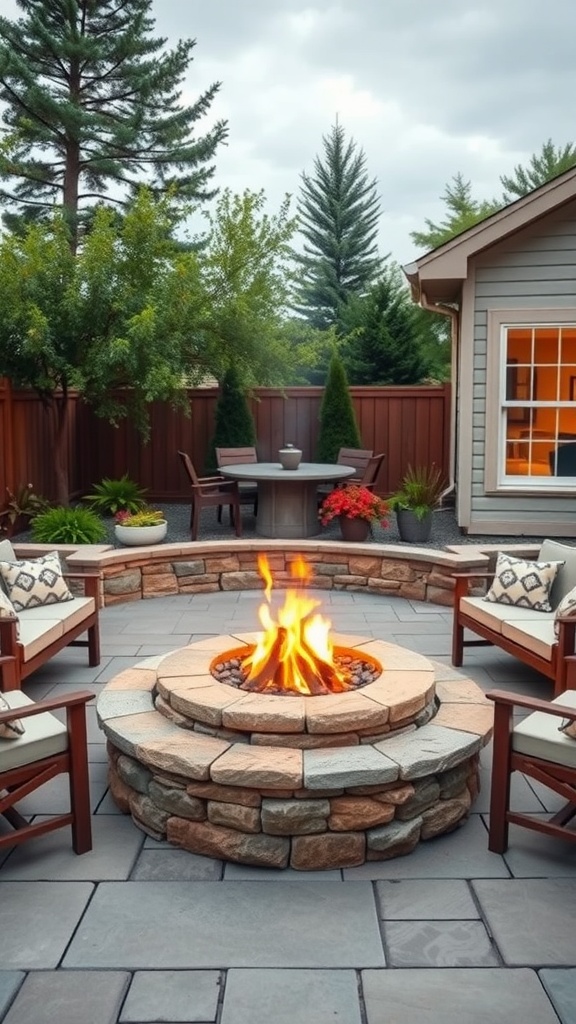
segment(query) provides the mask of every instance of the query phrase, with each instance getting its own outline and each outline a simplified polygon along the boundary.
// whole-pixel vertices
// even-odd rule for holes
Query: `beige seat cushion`
[[[559,729],[562,721],[559,717],[548,715],[544,712],[534,712],[520,723],[513,729],[512,746],[514,750],[525,755],[531,755],[554,763],[576,768],[576,741],[564,735]],[[576,690],[568,690],[555,698],[551,703],[576,709]]]
[[[481,597],[463,597],[460,603],[460,610],[472,618],[501,634],[504,621],[513,621],[534,622],[553,621],[553,613],[546,613],[527,608],[494,603],[488,603]]]
[[[557,642],[554,631],[554,613],[540,616],[548,621],[537,622],[515,621],[504,622],[502,626],[502,635],[547,661],[552,662],[553,649]]]
[[[0,744],[0,773],[66,751],[68,747],[68,736],[66,728],[52,713],[43,712],[23,720],[25,733],[16,739]],[[33,704],[32,700],[20,690],[12,690],[2,695],[11,708],[17,708]]]
[[[20,642],[23,648],[23,662],[29,661],[66,632],[82,623],[95,609],[95,603],[93,598],[75,598],[71,601],[28,609],[20,613]]]

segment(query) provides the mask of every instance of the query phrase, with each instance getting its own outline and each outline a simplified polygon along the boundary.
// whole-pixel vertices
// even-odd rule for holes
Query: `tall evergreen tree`
[[[570,143],[556,148],[550,138],[542,146],[540,153],[532,155],[527,166],[516,165],[512,176],[501,175],[500,180],[504,189],[503,203],[508,204],[521,197],[572,167],[576,164],[576,145]]]
[[[426,231],[411,231],[411,237],[416,245],[428,251],[436,248],[448,241],[453,237],[468,229],[498,210],[505,202],[499,203],[495,201],[479,201],[473,198],[471,182],[464,179],[462,174],[458,173],[453,177],[452,182],[447,184],[445,191],[441,198],[446,203],[446,214],[444,220],[438,223],[426,218]]]
[[[192,106],[181,105],[181,85],[192,56],[195,40],[179,41],[174,50],[165,49],[166,39],[152,37],[151,0],[16,0],[24,16],[15,21],[0,17],[0,99],[5,105],[3,119],[12,146],[0,159],[0,179],[7,183],[0,191],[2,201],[12,207],[7,222],[11,228],[18,228],[18,216],[33,220],[55,205],[64,207],[76,243],[78,210],[99,200],[118,201],[133,193],[137,184],[148,183],[156,194],[171,189],[180,201],[211,197],[210,181],[214,170],[210,162],[227,133],[226,123],[219,121],[203,136],[194,138],[195,124],[206,114],[220,86],[213,83]]]
[[[367,295],[350,301],[344,312],[342,328],[348,332],[348,340],[342,354],[350,382],[359,385],[405,385],[419,383],[433,373],[433,366],[428,351],[432,346],[432,318],[439,319],[432,314],[427,314],[428,319],[422,322],[421,311],[412,301],[397,265],[391,263],[384,271],[378,282],[374,284]]]
[[[350,393],[345,368],[339,355],[335,351],[331,360],[320,410],[320,426],[317,447],[317,460],[322,463],[335,463],[340,447],[362,448],[362,443]]]
[[[333,126],[329,135],[323,137],[324,158],[315,157],[313,175],[303,173],[298,206],[301,232],[305,240],[302,254],[299,258],[302,268],[302,280],[296,296],[296,308],[313,327],[324,328],[336,324],[340,308],[351,295],[363,292],[378,272],[381,262],[378,255],[377,238],[380,209],[376,180],[368,178],[365,155],[353,140],[346,142],[344,128],[337,123]]]
[[[215,410],[215,430],[206,459],[206,468],[211,471],[217,471],[216,447],[247,447],[256,445],[256,428],[243,385],[236,365],[232,363],[224,373]]]

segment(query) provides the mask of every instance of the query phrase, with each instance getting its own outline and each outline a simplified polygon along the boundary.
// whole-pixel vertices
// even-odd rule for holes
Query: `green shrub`
[[[349,391],[345,369],[339,355],[335,353],[331,360],[320,411],[320,426],[317,447],[317,460],[322,463],[336,463],[340,447],[362,448],[362,443]]]
[[[429,466],[418,466],[414,468],[409,464],[398,490],[389,499],[389,506],[394,510],[410,509],[418,519],[422,519],[439,504],[442,495],[447,486],[447,482],[440,468],[433,463]]]
[[[215,410],[215,431],[206,458],[206,469],[211,472],[217,470],[216,448],[247,447],[256,445],[256,431],[253,418],[240,377],[236,368],[232,365],[224,374]]]
[[[121,510],[126,510],[130,512],[136,512],[144,506],[146,490],[141,488],[125,474],[119,479],[103,478],[100,484],[94,484],[94,493],[84,496],[83,500],[87,502],[93,511],[102,515],[114,515]]]
[[[36,515],[32,522],[31,529],[33,540],[38,543],[47,543],[74,544],[78,543],[89,544],[99,543],[106,538],[106,529],[101,517],[91,510],[80,506],[76,507],[66,507],[58,506]]]

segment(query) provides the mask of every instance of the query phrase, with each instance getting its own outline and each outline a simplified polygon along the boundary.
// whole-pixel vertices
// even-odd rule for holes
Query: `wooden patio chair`
[[[365,469],[361,479],[357,481],[356,477],[343,481],[344,486],[351,483],[359,483],[366,488],[370,490],[374,490],[380,469],[385,458],[385,454],[378,454],[370,458]]]
[[[188,454],[182,451],[177,451],[183,465],[192,489],[192,498],[190,522],[191,540],[197,540],[201,512],[203,508],[228,505],[230,512],[230,520],[235,529],[236,535],[241,536],[242,531],[239,490],[236,482],[227,480],[221,476],[199,477]]]
[[[373,450],[367,450],[341,447],[336,460],[336,464],[354,467],[356,471],[354,475],[341,482],[334,484],[320,484],[318,488],[318,500],[319,504],[336,486],[342,486],[346,484],[358,484],[363,483],[363,479],[369,468],[371,461],[374,457]]]
[[[489,850],[503,854],[508,847],[508,835],[510,823],[568,841],[576,842],[576,830],[567,827],[576,814],[576,691],[570,688],[549,702],[506,691],[489,691],[486,696],[495,702],[495,712],[489,834]],[[563,807],[549,818],[542,814],[530,814],[510,809],[511,776],[514,771],[521,772],[553,791],[566,801]],[[516,707],[533,712],[514,726],[513,712]],[[570,737],[560,730],[561,723],[571,722],[575,738]]]
[[[92,849],[90,798],[87,753],[86,704],[95,695],[87,691],[80,691],[36,702],[31,701],[21,690],[11,690],[2,695],[2,703],[8,705],[8,709],[0,710],[0,730],[5,731],[7,722],[17,720],[24,732],[12,739],[0,738],[0,814],[11,827],[10,831],[0,833],[0,851],[51,831],[70,825],[72,832],[72,846],[77,855]],[[70,811],[48,816],[36,817],[31,824],[14,805],[56,776],[63,773],[69,775]],[[65,708],[66,724],[62,723],[52,712]],[[5,670],[10,659],[3,656],[0,660],[0,673]]]
[[[247,447],[215,448],[218,467],[243,464],[257,463],[258,459],[255,446],[245,446]],[[258,489],[256,481],[238,481],[238,487],[240,498],[240,504],[251,504],[253,508],[253,515],[257,516],[258,504]],[[221,522],[222,510],[221,506],[218,510],[218,521]]]

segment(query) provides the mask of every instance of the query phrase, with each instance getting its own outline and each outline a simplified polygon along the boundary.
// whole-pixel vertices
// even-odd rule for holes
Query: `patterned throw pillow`
[[[17,739],[24,734],[25,730],[20,720],[15,718],[6,722],[0,723],[0,739],[11,740]],[[10,706],[6,700],[0,695],[0,711],[7,711],[11,710]]]
[[[12,603],[7,595],[4,591],[0,589],[0,618],[5,618],[11,615],[16,615],[16,612]]]
[[[500,552],[497,557],[496,570],[492,584],[484,599],[489,602],[527,608],[544,612],[553,611],[549,599],[551,588],[559,568],[563,563],[559,561],[542,562],[525,560]]]
[[[559,616],[567,616],[571,618],[576,616],[576,587],[575,587],[567,593],[561,601],[556,609],[554,623],[554,632],[557,637],[559,634],[559,624],[557,620]]]
[[[30,608],[73,600],[73,595],[70,591],[63,577],[58,552],[52,552],[41,557],[31,560],[20,560],[12,562],[0,562],[0,573],[5,583],[12,605],[17,612]]]

